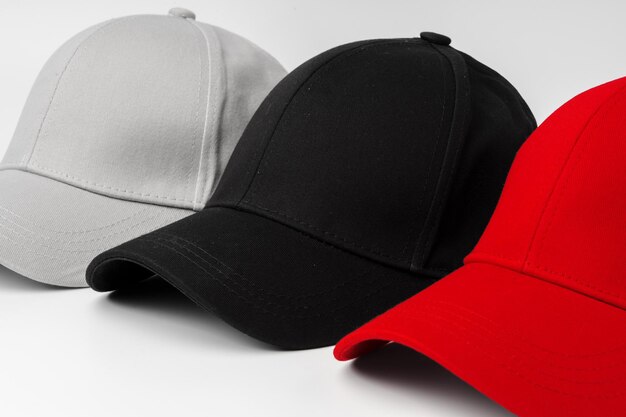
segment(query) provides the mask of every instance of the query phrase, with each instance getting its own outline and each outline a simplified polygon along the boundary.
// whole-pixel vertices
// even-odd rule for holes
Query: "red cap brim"
[[[427,355],[492,399],[520,416],[551,417],[559,415],[576,416],[623,416],[626,405],[626,311],[564,288],[508,269],[485,264],[471,263],[417,295],[370,322],[342,339],[335,348],[335,357],[340,360],[352,359],[389,342],[400,343]]]

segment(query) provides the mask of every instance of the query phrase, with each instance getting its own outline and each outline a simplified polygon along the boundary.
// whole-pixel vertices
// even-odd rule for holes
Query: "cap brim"
[[[97,257],[88,269],[88,282],[97,291],[109,291],[133,284],[156,273],[202,307],[212,311],[232,326],[257,339],[286,349],[302,349],[331,345],[348,332],[431,284],[433,279],[420,277],[388,267],[334,247],[272,220],[253,214],[229,208],[213,207],[162,229],[124,244]]]
[[[492,399],[519,416],[553,417],[557,415],[578,416],[623,416],[626,392],[626,311],[544,281],[503,268],[484,264],[468,264],[416,296],[378,317],[341,340],[335,348],[335,357],[340,360],[352,359],[389,342],[397,342],[427,355]]]
[[[17,170],[1,170],[0,175],[0,264],[31,279],[49,284],[68,287],[87,287],[85,275],[87,266],[93,257],[109,248],[192,214],[192,210],[185,210],[119,200],[97,194],[31,173]]]

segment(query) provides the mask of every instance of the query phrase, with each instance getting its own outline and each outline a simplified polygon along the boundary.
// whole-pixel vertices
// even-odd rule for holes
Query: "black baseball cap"
[[[195,302],[252,337],[288,349],[313,348],[332,344],[345,334],[416,293],[462,265],[462,259],[476,244],[495,206],[516,151],[537,125],[528,107],[514,87],[496,72],[449,45],[449,37],[425,32],[420,38],[368,40],[336,47],[302,64],[274,88],[250,121],[225,170],[219,186],[203,211],[104,252],[92,261],[86,274],[89,285],[99,292],[123,288],[158,274]]]

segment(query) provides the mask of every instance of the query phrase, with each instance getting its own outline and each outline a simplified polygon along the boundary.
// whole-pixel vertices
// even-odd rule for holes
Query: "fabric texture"
[[[197,210],[203,208],[245,126],[264,97],[285,73],[275,60],[248,41],[222,29],[172,16],[132,16],[113,20],[79,35],[61,48],[58,53],[64,59],[53,57],[42,71],[27,105],[38,107],[36,111],[27,106],[0,169],[21,169],[64,182],[93,192],[127,200]],[[54,83],[44,81],[60,69],[60,74]],[[41,102],[47,103],[46,111],[41,111]]]
[[[106,291],[130,286],[157,273],[201,307],[214,312],[232,326],[257,339],[289,349],[297,349],[339,337],[338,329],[358,326],[363,318],[377,314],[380,308],[391,308],[395,299],[406,299],[435,281],[428,278],[416,279],[411,273],[399,271],[390,272],[383,265],[349,253],[268,219],[238,210],[218,207],[202,211],[198,216],[165,228],[106,252],[107,259],[100,261],[98,274],[109,278],[98,282],[98,290]]]
[[[621,78],[585,92],[566,103],[542,124],[519,151],[492,219],[476,247],[465,259],[465,266],[412,298],[378,317],[341,340],[335,348],[335,356],[342,361],[353,358],[391,341],[405,344],[428,355],[519,416],[545,417],[557,415],[580,416],[621,416],[626,405],[626,351],[626,295],[626,148],[626,78]]]
[[[281,81],[255,113],[233,154],[216,191],[202,213],[168,227],[167,234],[186,239],[195,251],[187,262],[171,241],[157,250],[152,239],[161,231],[124,244],[95,258],[88,271],[88,280],[93,289],[106,291],[129,285],[156,271],[195,301],[254,337],[285,348],[310,348],[334,344],[341,336],[461,265],[462,258],[475,244],[492,211],[514,154],[536,125],[519,93],[501,76],[447,46],[435,45],[420,39],[382,39],[343,45],[309,60]],[[270,303],[290,306],[280,317],[265,317],[236,298],[242,292],[263,305],[265,291],[273,288],[280,301],[267,297]],[[199,269],[195,264],[216,263],[233,272],[225,275]],[[449,238],[444,224],[453,220],[464,232]],[[217,281],[237,286],[238,291],[213,293]],[[377,271],[376,279],[358,278],[365,267]],[[237,221],[258,222],[258,227],[235,227]],[[232,224],[232,232],[214,228],[216,223]],[[289,246],[301,241],[301,254]],[[342,254],[329,256],[327,246]],[[409,273],[415,284],[404,284]],[[338,259],[356,268],[347,270]],[[223,305],[238,306],[225,312]],[[139,274],[137,264],[147,269]],[[253,259],[242,259],[240,251]],[[382,281],[390,288],[379,289]]]
[[[18,273],[45,283],[68,287],[85,286],[85,269],[89,262],[99,253],[124,242],[130,237],[146,233],[192,214],[190,210],[167,208],[155,205],[123,201],[88,192],[60,182],[19,170],[0,171],[0,183],[3,187],[0,193],[0,263]]]
[[[182,219],[181,208],[190,214],[203,208],[218,182],[225,166],[245,126],[264,97],[286,73],[277,61],[249,41],[222,29],[181,17],[141,15],[111,20],[84,31],[63,45],[44,66],[32,90],[9,148],[0,166],[0,184],[4,206],[34,225],[46,224],[39,207],[29,207],[31,193],[40,192],[49,204],[46,208],[51,223],[65,224],[69,232],[97,229],[101,218],[109,219],[110,213],[119,213],[123,219],[127,211],[134,212],[136,205],[131,203],[126,210],[118,208],[122,201],[155,205],[146,212],[173,210],[148,219],[138,215],[134,220],[137,224],[118,239],[109,240],[112,246],[167,224],[164,219]],[[30,256],[22,256],[13,248],[6,248],[0,262],[35,280],[66,286],[86,286],[84,275],[89,257],[64,251],[61,239],[53,244],[60,251],[46,262],[37,258],[37,239]],[[73,225],[60,199],[71,194],[77,208],[89,209],[94,228],[84,223]],[[95,198],[90,193],[111,197],[115,201],[100,200],[99,207],[92,207]],[[29,178],[16,190],[7,191],[15,178]],[[64,184],[83,190],[84,194],[67,192]],[[18,176],[11,171],[29,173],[30,177]],[[63,190],[55,199],[51,192],[57,189]],[[98,252],[107,249],[107,245],[98,245]],[[101,243],[108,242],[104,230]]]

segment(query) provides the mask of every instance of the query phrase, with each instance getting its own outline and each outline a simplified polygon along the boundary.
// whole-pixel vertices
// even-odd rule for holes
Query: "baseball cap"
[[[167,16],[144,15],[118,18],[94,26],[73,37],[52,55],[39,75],[29,96],[12,140],[0,166],[0,264],[37,281],[66,287],[86,287],[85,271],[90,259],[104,250],[199,211],[213,192],[236,143],[247,123],[265,96],[286,72],[265,52],[245,39],[220,28],[197,22],[191,11],[173,8]]]
[[[299,349],[329,345],[354,328],[431,284],[435,279],[456,268],[477,241],[492,212],[516,150],[535,127],[534,119],[517,91],[499,74],[449,46],[449,37],[425,32],[420,38],[367,40],[336,47],[306,62],[282,80],[265,99],[247,127],[212,198],[202,212],[99,255],[88,267],[88,283],[98,291],[115,290],[158,274],[197,303],[249,335],[282,348]]]
[[[622,78],[582,93],[565,104],[548,118],[525,143],[515,160],[493,217],[476,247],[465,260],[464,266],[426,290],[378,317],[341,340],[335,349],[335,356],[342,361],[353,358],[391,341],[406,345],[431,357],[488,396],[519,416],[622,416],[626,402],[626,181],[626,78]]]

